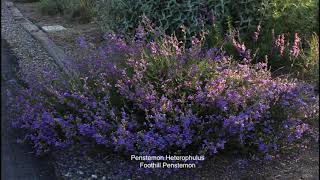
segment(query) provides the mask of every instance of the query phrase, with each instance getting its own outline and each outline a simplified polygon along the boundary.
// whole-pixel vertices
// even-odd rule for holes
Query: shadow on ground
[[[50,161],[49,157],[38,158],[32,153],[32,149],[31,145],[27,144],[18,144],[16,140],[20,136],[22,132],[18,130],[11,128],[8,106],[10,99],[14,96],[11,87],[13,86],[17,86],[17,79],[15,75],[17,64],[16,59],[11,52],[10,48],[5,40],[1,39],[1,179],[6,180],[38,180],[42,180],[58,179],[55,176],[54,169]]]

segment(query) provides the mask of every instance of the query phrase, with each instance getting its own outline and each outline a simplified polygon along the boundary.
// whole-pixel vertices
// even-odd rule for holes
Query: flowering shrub
[[[269,65],[272,67],[272,71],[278,71],[273,74],[288,74],[292,75],[297,78],[304,81],[309,82],[317,87],[318,87],[318,76],[317,76],[319,60],[318,55],[319,39],[316,33],[313,34],[310,40],[302,39],[301,34],[295,33],[291,37],[287,34],[280,34],[276,36],[272,32],[272,44],[269,45],[268,52],[260,52],[258,56],[267,55],[262,53],[266,53],[270,59]],[[260,45],[256,48],[260,47],[266,44]],[[259,43],[262,44],[262,42]]]
[[[303,38],[304,35],[297,33],[292,34],[288,33],[284,33],[276,34],[274,29],[267,35],[268,29],[259,24],[254,32],[249,36],[249,40],[242,37],[239,31],[232,29],[227,33],[225,38],[214,38],[215,34],[209,31],[207,35],[207,44],[210,48],[213,44],[221,46],[220,48],[225,51],[236,60],[246,59],[252,61],[253,63],[260,62],[265,59],[268,60],[268,66],[274,76],[284,75],[288,77],[292,77],[311,83],[318,89],[318,65],[319,61],[318,54],[318,48],[319,40],[318,36],[315,32],[310,39]]]
[[[301,74],[303,75],[304,79],[306,79],[310,81],[315,84],[316,87],[319,91],[319,39],[318,35],[314,34],[309,42],[310,49],[306,52],[303,54],[303,59],[307,62],[303,63],[302,64],[303,70]]]
[[[148,38],[154,40],[147,42],[145,32],[141,27],[135,38],[128,43],[113,34],[106,35],[107,45],[100,47],[92,47],[81,37],[80,46],[87,49],[94,49],[79,64],[82,73],[78,79],[66,81],[59,86],[38,86],[23,90],[18,98],[17,111],[17,117],[14,126],[28,130],[26,139],[33,143],[38,154],[48,151],[52,148],[64,148],[77,143],[91,141],[112,149],[116,152],[145,155],[174,154],[214,155],[231,147],[247,148],[252,153],[259,154],[268,159],[272,159],[283,147],[300,140],[305,135],[312,131],[307,122],[318,115],[318,99],[313,93],[313,89],[307,85],[278,78],[272,78],[265,63],[251,64],[250,59],[245,58],[239,62],[234,61],[218,49],[214,48],[207,50],[202,49],[203,41],[193,37],[191,48],[187,49],[173,36],[159,36],[151,33]],[[115,55],[122,61],[112,59]],[[244,49],[239,46],[240,53]]]
[[[268,16],[269,21],[266,21],[265,24],[266,28],[269,29],[275,28],[278,32],[275,33],[286,32],[293,34],[297,31],[304,38],[312,36],[313,32],[319,33],[319,0],[307,0],[303,1],[297,0],[290,0],[286,1],[276,0],[272,0],[268,5],[270,12]],[[301,17],[305,17],[302,21]]]

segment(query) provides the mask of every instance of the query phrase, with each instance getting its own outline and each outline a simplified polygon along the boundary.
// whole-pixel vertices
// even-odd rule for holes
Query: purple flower
[[[227,111],[228,109],[228,105],[227,101],[223,100],[218,100],[217,105],[222,111]]]
[[[266,144],[262,143],[260,143],[258,148],[260,152],[266,152],[268,147],[267,146]]]
[[[91,136],[95,134],[96,132],[97,131],[93,128],[95,127],[93,127],[88,124],[80,124],[79,127],[79,131],[81,135],[86,136]]]
[[[267,156],[266,154],[264,159],[268,161],[271,161],[273,159],[271,155],[267,154]]]
[[[151,155],[176,154],[202,154],[208,156],[216,155],[220,151],[225,151],[234,146],[242,146],[246,148],[257,148],[256,155],[276,154],[285,144],[289,146],[294,140],[303,138],[306,133],[312,132],[311,126],[304,124],[306,119],[316,117],[319,111],[318,104],[318,99],[311,88],[298,82],[292,82],[282,78],[273,78],[265,63],[254,65],[250,63],[251,57],[250,51],[245,45],[234,38],[233,43],[242,61],[235,61],[218,49],[206,49],[200,39],[193,38],[192,46],[188,51],[176,37],[165,36],[155,37],[151,34],[147,36],[154,39],[148,43],[143,27],[138,27],[135,39],[123,39],[113,34],[105,35],[106,41],[96,47],[85,50],[83,59],[79,60],[80,74],[71,81],[65,80],[63,84],[56,80],[50,84],[56,76],[51,76],[49,70],[45,70],[47,75],[53,79],[47,79],[50,85],[32,83],[30,88],[21,91],[14,109],[16,113],[12,123],[15,127],[27,130],[25,139],[33,143],[36,153],[43,153],[53,148],[65,148],[79,142],[80,147],[91,141],[104,146],[120,154],[147,154]],[[280,50],[284,45],[284,35],[280,35],[277,43]],[[296,38],[297,47],[300,39]],[[272,159],[272,155],[265,158]],[[292,52],[294,56],[298,51]],[[257,32],[261,31],[258,26]]]
[[[79,40],[79,47],[84,49],[88,49],[89,46],[88,45],[84,37],[79,37],[78,42]]]

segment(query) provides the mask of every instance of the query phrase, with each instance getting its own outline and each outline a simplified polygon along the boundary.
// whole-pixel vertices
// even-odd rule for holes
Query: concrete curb
[[[15,7],[13,2],[9,1],[5,1],[5,6],[7,6],[11,12],[14,18],[21,26],[27,32],[43,46],[51,57],[52,57],[55,62],[62,70],[65,73],[70,77],[76,77],[78,73],[75,68],[72,68],[72,65],[71,58],[66,55],[63,50],[56,45],[49,37],[48,35],[37,26],[30,21],[25,17],[23,15],[20,11],[20,10]]]

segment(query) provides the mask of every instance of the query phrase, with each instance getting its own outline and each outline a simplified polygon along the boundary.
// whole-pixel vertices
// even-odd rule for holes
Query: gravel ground
[[[37,77],[42,78],[40,77],[45,77],[45,72],[55,72],[57,75],[60,72],[58,68],[51,57],[47,54],[43,47],[41,47],[40,43],[33,39],[31,35],[24,30],[13,18],[11,13],[7,7],[3,3],[1,0],[2,5],[1,6],[1,37],[6,40],[12,49],[18,59],[19,69],[20,67],[19,78],[20,78],[27,82],[32,83],[37,82]]]

